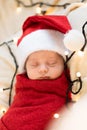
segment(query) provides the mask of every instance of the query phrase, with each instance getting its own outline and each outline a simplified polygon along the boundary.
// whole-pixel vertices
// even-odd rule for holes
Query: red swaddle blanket
[[[62,108],[66,101],[66,96],[68,85],[69,84],[65,75],[65,73],[63,73],[58,79],[52,80],[29,80],[26,74],[23,74],[17,75],[16,92],[16,96],[15,94],[14,100],[11,106],[4,116],[1,118],[0,123],[0,130],[44,130],[47,124],[52,118],[54,113]]]

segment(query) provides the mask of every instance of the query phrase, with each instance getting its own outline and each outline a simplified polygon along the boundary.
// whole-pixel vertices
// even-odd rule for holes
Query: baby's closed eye
[[[37,67],[38,65],[38,63],[36,62],[32,62],[34,63],[30,63],[29,66],[32,67]]]
[[[48,65],[52,67],[56,65],[57,63],[57,61],[51,61],[53,62],[48,62]]]

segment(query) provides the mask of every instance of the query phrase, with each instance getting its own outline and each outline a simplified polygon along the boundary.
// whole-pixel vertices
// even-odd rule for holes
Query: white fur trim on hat
[[[40,29],[42,30],[38,30],[31,33],[25,36],[22,40],[18,46],[18,55],[19,71],[24,72],[24,65],[27,58],[31,53],[42,50],[45,50],[57,52],[64,57],[64,53],[67,49],[64,47],[63,40],[64,34],[58,31],[46,29]]]
[[[83,46],[85,42],[84,36],[83,35],[80,31],[73,29],[71,30],[67,33],[64,35],[64,44],[66,47],[67,48],[72,51],[79,51]]]

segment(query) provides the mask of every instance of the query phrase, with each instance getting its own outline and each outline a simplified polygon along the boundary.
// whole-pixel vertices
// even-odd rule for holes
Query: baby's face
[[[28,57],[28,58],[26,62],[26,65],[25,65],[28,77],[31,79],[41,80],[44,79],[55,79],[59,77],[62,73],[64,69],[64,61],[62,57],[58,54],[56,52],[48,51],[38,51],[33,53]]]

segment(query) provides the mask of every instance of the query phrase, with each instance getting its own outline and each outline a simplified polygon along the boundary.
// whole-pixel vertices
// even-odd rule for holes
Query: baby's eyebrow
[[[54,57],[49,57],[49,59],[53,59],[54,60],[58,58]]]
[[[34,59],[33,59],[28,62],[33,63],[38,62]]]
[[[31,61],[35,61],[37,59],[35,58],[31,57],[33,58],[29,57],[30,62]]]

